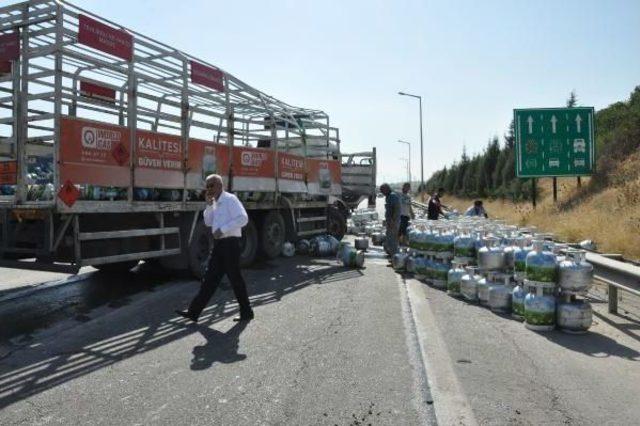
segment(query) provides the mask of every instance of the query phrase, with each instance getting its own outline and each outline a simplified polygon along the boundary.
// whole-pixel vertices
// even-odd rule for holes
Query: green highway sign
[[[516,173],[518,177],[543,177],[591,175],[595,168],[594,107],[573,107],[565,108],[514,109],[514,116],[516,143]]]

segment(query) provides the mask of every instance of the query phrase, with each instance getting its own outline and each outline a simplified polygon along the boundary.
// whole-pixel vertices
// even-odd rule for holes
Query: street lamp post
[[[408,154],[409,152],[408,159],[408,175],[409,181],[407,182],[411,183],[412,179],[411,172],[411,144],[408,142],[401,140],[396,141],[399,143],[406,144],[408,147]]]
[[[411,94],[403,92],[398,92],[399,95],[411,97],[419,99],[419,107],[420,121],[419,119],[420,127],[420,148],[421,156],[420,160],[421,166],[421,186],[424,190],[424,178],[423,155],[423,136],[422,113],[422,97],[418,95]]]
[[[406,162],[407,173],[410,183],[410,159],[402,158],[398,158],[402,161]]]

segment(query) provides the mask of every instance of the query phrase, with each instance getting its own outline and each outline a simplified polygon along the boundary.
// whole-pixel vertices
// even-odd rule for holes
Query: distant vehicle
[[[354,210],[363,200],[367,199],[370,207],[375,206],[375,199],[377,191],[376,184],[376,148],[369,152],[360,152],[356,153],[342,154],[341,170],[342,182],[342,199],[350,210]]]

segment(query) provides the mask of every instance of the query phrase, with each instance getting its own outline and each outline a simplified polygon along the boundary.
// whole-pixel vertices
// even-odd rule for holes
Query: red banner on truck
[[[75,184],[91,184],[95,185],[123,187],[129,186],[130,178],[129,168],[130,148],[128,128],[85,120],[72,119],[64,116],[61,120],[60,168],[60,182],[69,180]]]
[[[135,186],[140,187],[163,188],[181,188],[184,184],[182,166],[183,154],[181,137],[177,136],[138,130],[136,133],[136,161]]]
[[[129,61],[133,60],[133,36],[125,31],[111,27],[100,22],[85,15],[79,14],[78,17],[79,23],[78,38],[78,42],[99,50]]]
[[[234,147],[232,155],[233,185],[233,190],[242,191],[275,191],[275,175],[274,152],[270,150],[266,149],[242,147]]]
[[[115,103],[116,97],[116,90],[109,87],[104,86],[97,84],[85,81],[80,81],[80,94],[83,96],[96,99],[112,103]]]
[[[214,89],[218,91],[224,91],[224,75],[222,71],[199,63],[194,61],[190,61],[191,72],[190,76],[193,83],[200,84]]]
[[[307,187],[305,183],[305,177],[306,173],[304,157],[281,153],[278,153],[278,186],[281,192],[307,192]]]
[[[0,74],[7,74],[11,73],[12,67],[12,63],[9,61],[0,61]]]
[[[2,161],[0,164],[0,184],[5,185],[15,185],[17,182],[17,161]]]
[[[20,43],[19,36],[17,32],[0,35],[0,61],[12,61],[18,59],[20,55]]]
[[[307,159],[307,183],[309,194],[328,194],[337,195],[341,194],[341,171],[340,162],[333,160],[329,160]]]
[[[187,188],[199,190],[204,189],[204,179],[211,174],[217,174],[223,177],[225,184],[228,176],[230,164],[229,157],[229,146],[201,140],[190,139],[189,143],[187,181]]]

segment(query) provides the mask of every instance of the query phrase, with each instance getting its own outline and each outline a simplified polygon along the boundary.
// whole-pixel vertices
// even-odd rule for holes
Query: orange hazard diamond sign
[[[73,205],[81,195],[80,191],[75,187],[70,180],[67,180],[58,193],[58,197],[69,207],[72,207]]]
[[[120,143],[116,144],[112,150],[112,155],[116,162],[121,166],[125,165],[128,161],[129,157],[129,153],[127,149],[121,141]]]

